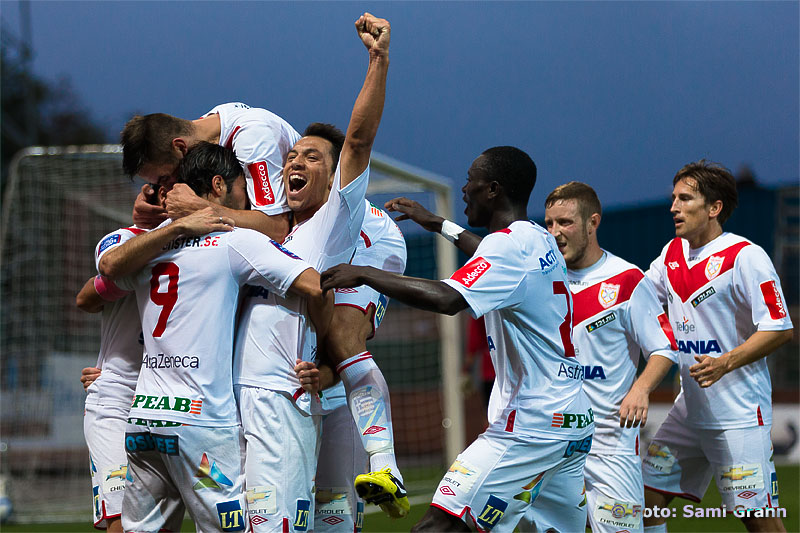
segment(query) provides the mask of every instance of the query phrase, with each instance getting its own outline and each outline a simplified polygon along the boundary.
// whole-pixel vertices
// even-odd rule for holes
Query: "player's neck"
[[[487,228],[491,234],[492,233],[509,227],[513,222],[523,220],[528,220],[527,214],[524,209],[518,209],[513,208],[507,209],[497,210],[492,213],[491,219]]]
[[[686,238],[691,249],[696,249],[706,245],[718,237],[724,232],[718,223],[711,223],[695,235]]]
[[[201,118],[192,121],[198,139],[213,143],[219,143],[220,141],[221,128],[220,119],[218,114],[214,114]]]
[[[597,242],[590,242],[587,246],[585,251],[581,258],[571,264],[567,265],[570,270],[582,270],[593,266],[603,257],[604,252]]]

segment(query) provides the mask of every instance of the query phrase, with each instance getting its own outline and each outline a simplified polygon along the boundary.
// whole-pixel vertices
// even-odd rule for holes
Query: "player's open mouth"
[[[307,184],[307,180],[305,177],[295,174],[289,175],[288,183],[290,192],[297,192],[304,188]]]

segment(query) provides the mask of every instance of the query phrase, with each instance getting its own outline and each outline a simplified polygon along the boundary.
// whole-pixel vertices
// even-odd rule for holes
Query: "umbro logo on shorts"
[[[451,488],[447,486],[442,486],[439,490],[442,494],[450,496],[454,496],[456,495],[452,488]]]
[[[363,435],[370,435],[378,433],[387,429],[385,427],[377,426],[373,425],[366,430],[364,431]]]

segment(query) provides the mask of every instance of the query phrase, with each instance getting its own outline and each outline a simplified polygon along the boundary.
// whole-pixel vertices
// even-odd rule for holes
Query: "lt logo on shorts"
[[[240,502],[237,500],[233,500],[216,504],[222,531],[228,532],[237,531],[242,531],[245,529]]]
[[[504,514],[508,504],[507,502],[498,498],[493,495],[490,495],[483,509],[476,520],[479,526],[486,530],[491,530],[500,520]]]
[[[307,531],[308,527],[308,522],[310,510],[310,500],[297,500],[297,505],[296,510],[295,521],[293,526],[295,531]]]

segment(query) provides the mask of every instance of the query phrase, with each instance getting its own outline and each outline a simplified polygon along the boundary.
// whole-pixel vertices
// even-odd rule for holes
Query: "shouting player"
[[[677,237],[668,243],[647,272],[673,324],[680,354],[681,390],[668,416],[656,434],[643,460],[646,506],[665,507],[676,495],[699,503],[713,477],[728,511],[777,507],[778,490],[770,437],[772,417],[771,383],[765,357],[792,338],[792,325],[784,302],[780,281],[768,256],[762,248],[744,238],[723,231],[723,225],[738,204],[735,179],[726,168],[702,160],[685,166],[674,176],[671,211]],[[779,517],[749,515],[740,517],[749,531],[785,531]],[[652,516],[645,519],[645,531],[666,531],[666,518]]]
[[[244,440],[234,397],[231,371],[235,314],[239,288],[246,283],[261,286],[281,296],[289,291],[311,298],[314,307],[325,308],[319,290],[319,275],[307,264],[260,233],[246,229],[232,229],[232,220],[220,217],[210,208],[125,242],[100,268],[102,274],[118,281],[119,287],[136,291],[144,337],[145,351],[125,439],[129,465],[122,518],[125,531],[158,531],[163,528],[179,529],[186,508],[200,530],[238,531],[244,529]],[[233,152],[219,145],[202,142],[187,152],[178,169],[178,180],[189,185],[198,196],[232,209],[245,208],[246,196],[243,172]],[[206,217],[206,224],[197,229],[187,228],[187,221],[201,215]]]
[[[459,228],[452,224],[439,230],[474,253],[469,262],[445,281],[411,278],[367,267],[342,264],[323,273],[324,290],[367,284],[386,295],[419,308],[451,315],[468,308],[474,316],[486,316],[488,342],[497,376],[489,406],[489,428],[456,459],[440,483],[426,514],[413,531],[467,531],[469,520],[480,529],[512,530],[530,504],[538,507],[537,495],[548,487],[559,486],[566,496],[557,506],[542,505],[543,526],[575,532],[584,526],[583,467],[593,431],[593,413],[581,389],[580,366],[576,361],[571,338],[572,300],[567,284],[566,267],[552,235],[527,219],[526,206],[536,178],[536,168],[529,156],[515,147],[496,147],[485,151],[472,164],[463,190],[469,225],[485,227],[492,233],[481,241],[473,235],[461,242]],[[403,209],[388,202],[388,209]]]

